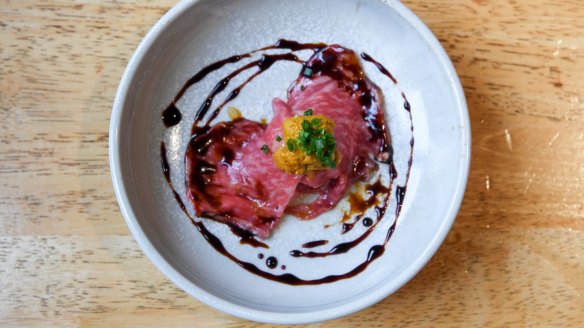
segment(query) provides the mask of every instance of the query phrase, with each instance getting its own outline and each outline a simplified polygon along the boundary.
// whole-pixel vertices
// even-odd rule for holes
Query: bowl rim
[[[447,74],[450,86],[454,92],[458,111],[462,121],[464,156],[459,167],[459,178],[454,196],[447,214],[431,242],[420,256],[401,272],[397,277],[366,296],[336,307],[316,311],[289,313],[257,310],[229,302],[202,289],[189,280],[168,263],[150,241],[140,225],[130,203],[121,173],[119,128],[124,105],[127,101],[128,92],[139,65],[156,40],[170,24],[182,14],[203,0],[181,0],[160,18],[144,37],[132,55],[121,79],[113,104],[109,130],[109,164],[115,194],[122,214],[132,234],[145,254],[166,277],[191,296],[216,309],[238,317],[259,322],[278,324],[300,324],[318,322],[333,319],[359,311],[380,301],[403,286],[417,274],[435,254],[451,228],[462,202],[468,179],[471,155],[471,126],[465,97],[460,81],[453,65],[447,54],[437,39],[427,26],[410,10],[398,0],[379,0],[393,9],[416,30],[437,56],[440,63]]]

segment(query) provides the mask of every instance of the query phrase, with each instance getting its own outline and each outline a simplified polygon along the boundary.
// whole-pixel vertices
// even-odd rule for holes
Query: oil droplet
[[[242,118],[242,114],[241,114],[240,110],[235,107],[229,107],[228,110],[228,115],[231,120],[235,120],[240,119]]]

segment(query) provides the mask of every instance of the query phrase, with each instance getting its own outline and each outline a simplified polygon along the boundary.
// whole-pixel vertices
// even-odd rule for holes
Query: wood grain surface
[[[435,33],[454,62],[466,91],[473,131],[473,158],[467,192],[455,225],[437,254],[411,282],[387,299],[352,316],[314,325],[320,327],[396,327],[473,326],[582,327],[584,320],[584,78],[584,4],[579,0],[410,0],[404,1]],[[0,0],[0,326],[78,327],[161,326],[238,327],[266,326],[231,317],[198,302],[170,283],[141,252],[125,224],[115,200],[108,165],[108,124],[116,88],[131,54],[150,27],[176,2],[169,0],[138,1]]]

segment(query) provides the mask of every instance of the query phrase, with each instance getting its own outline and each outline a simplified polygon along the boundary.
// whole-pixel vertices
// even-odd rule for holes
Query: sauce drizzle
[[[240,228],[234,225],[229,225],[231,232],[235,235],[240,238],[240,244],[246,244],[256,248],[269,248],[269,246],[255,238],[255,236],[251,233]]]
[[[329,241],[327,240],[315,240],[317,241],[308,242],[302,245],[303,248],[313,248],[328,244]]]
[[[363,52],[362,54],[361,52],[361,58],[366,61],[373,63],[378,69],[381,73],[387,76],[395,84],[397,84],[397,81],[389,71],[381,64],[375,60],[369,55],[368,54]]]

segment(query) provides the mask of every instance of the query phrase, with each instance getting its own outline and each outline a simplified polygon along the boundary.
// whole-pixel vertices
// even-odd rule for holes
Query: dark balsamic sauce
[[[176,191],[171,180],[170,173],[170,169],[167,158],[165,143],[161,142],[160,148],[161,156],[161,160],[162,170],[168,185],[169,185],[171,189],[176,200],[183,211],[188,214],[186,211],[186,207],[183,202],[180,196]]]
[[[207,75],[223,67],[228,64],[236,63],[242,60],[242,59],[251,57],[251,53],[247,53],[245,54],[237,55],[229,57],[225,59],[218,61],[207,66],[202,69],[188,80],[179,91],[175,96],[172,102],[176,104],[184,94],[190,87],[204,79]]]
[[[208,65],[200,70],[188,80],[185,83],[174,97],[171,103],[163,112],[162,116],[166,127],[170,127],[179,123],[182,116],[176,105],[189,88],[201,81],[209,74],[218,70],[229,64],[234,64],[239,62],[244,59],[249,58],[256,52],[274,49],[288,49],[292,51],[306,50],[311,49],[316,51],[326,46],[324,43],[301,43],[290,40],[280,39],[273,45],[269,46],[246,53],[232,56]],[[257,66],[261,69],[240,87],[234,89],[226,99],[225,103],[231,101],[238,95],[245,84],[246,84],[262,72],[266,70],[275,62],[279,60],[294,60],[303,63],[290,53],[281,55],[264,55],[261,59],[248,64],[237,70],[220,81],[213,90],[210,95],[198,111],[195,123],[199,122],[210,106],[215,95],[225,89],[231,78],[252,67]]]
[[[162,118],[164,125],[168,128],[176,125],[181,122],[182,116],[182,115],[174,103],[171,103],[162,113]]]
[[[253,264],[239,259],[227,251],[220,239],[210,232],[205,226],[202,221],[197,221],[189,214],[180,197],[176,191],[170,179],[170,172],[166,155],[166,150],[162,142],[161,147],[162,168],[168,184],[173,192],[178,203],[185,214],[209,244],[217,251],[228,258],[241,267],[249,272],[270,280],[292,285],[316,285],[333,282],[350,278],[355,276],[364,271],[370,263],[382,255],[385,249],[383,245],[377,245],[370,248],[366,260],[352,270],[342,275],[330,275],[319,279],[309,280],[305,280],[288,273],[280,275],[276,275],[262,270]],[[388,236],[384,244],[385,245],[391,236],[388,231]],[[257,258],[261,259],[265,256],[260,253]],[[395,229],[395,222],[392,228]],[[284,265],[282,269],[286,269]]]
[[[411,110],[411,106],[404,93],[402,92],[401,94],[404,101],[404,109],[408,112],[410,124],[411,137],[410,142],[410,155],[408,161],[408,167],[404,184],[403,186],[396,186],[396,221],[400,214],[402,208],[406,193],[412,166],[413,162],[414,136],[414,131],[413,120]],[[392,236],[390,234],[387,239]]]
[[[352,230],[355,224],[360,220],[361,216],[361,215],[357,216],[356,215],[355,221],[348,223],[343,223],[341,227],[341,234],[344,234]]]
[[[368,227],[372,226],[373,222],[373,220],[371,218],[367,217],[363,219],[362,224],[366,227]]]
[[[275,257],[271,256],[266,259],[266,266],[271,269],[272,269],[276,268],[278,264],[278,260]]]
[[[363,107],[363,118],[367,123],[372,135],[371,140],[380,143],[379,153],[386,155],[381,157],[382,161],[389,164],[391,182],[384,199],[375,206],[376,219],[364,218],[363,225],[369,228],[359,237],[352,241],[336,245],[326,253],[291,251],[291,256],[318,257],[345,253],[367,238],[381,220],[387,208],[392,186],[397,174],[393,160],[393,152],[383,118],[382,109],[377,107],[376,97],[380,97],[380,91],[366,80],[358,63],[346,62],[342,64],[359,73],[360,77],[349,81],[343,78],[333,68],[336,60],[335,55],[321,50],[328,46],[322,43],[300,43],[288,40],[279,40],[276,44],[244,54],[233,56],[209,65],[201,70],[187,81],[177,94],[170,105],[162,113],[164,125],[170,127],[179,123],[182,115],[176,106],[178,101],[190,87],[199,82],[209,74],[229,64],[236,63],[260,51],[272,49],[290,49],[290,53],[274,55],[263,55],[260,60],[253,61],[234,71],[218,83],[197,111],[192,131],[192,140],[208,131],[210,123],[227,103],[236,98],[247,84],[279,60],[285,60],[303,63],[302,73],[309,78],[315,73],[324,74],[339,81],[339,85],[355,96]],[[305,280],[291,274],[276,275],[262,270],[253,264],[240,260],[225,249],[221,240],[209,231],[201,221],[197,221],[191,217],[172,183],[164,143],[161,143],[161,158],[163,172],[168,184],[181,208],[201,234],[214,249],[251,273],[278,282],[293,285],[315,285],[333,282],[353,277],[364,271],[369,265],[383,254],[386,246],[395,229],[407,189],[413,158],[414,137],[410,104],[403,93],[404,107],[409,113],[412,135],[410,143],[410,157],[404,185],[396,187],[396,200],[397,204],[394,222],[387,231],[386,238],[382,244],[372,246],[363,262],[350,271],[339,275],[332,275],[312,280]],[[253,67],[259,68],[249,78],[230,92],[222,103],[207,115],[215,96],[225,89],[233,77]],[[247,235],[241,235],[237,229],[231,229],[240,239],[240,243],[262,248],[267,245]],[[372,63],[385,75],[395,83],[398,83],[388,70],[364,52],[360,58]],[[292,52],[306,49],[315,50],[315,54],[306,62],[299,60]],[[305,243],[302,247],[309,248],[325,245],[329,242],[324,240]],[[204,152],[211,142],[207,138],[206,142],[195,144],[196,151]],[[277,267],[277,259],[269,256],[265,264],[272,269]],[[203,173],[213,169],[210,164],[198,170]],[[199,124],[205,116],[209,116],[204,125]],[[361,219],[362,213],[356,217],[354,224]],[[227,163],[230,157],[227,152],[224,159]],[[306,75],[306,68],[310,69],[311,74]],[[260,253],[257,258],[263,259],[264,255]],[[281,265],[282,271],[287,267]],[[376,204],[368,204],[368,208]],[[373,194],[367,201],[372,200]]]
[[[390,193],[394,175],[390,174],[391,181],[389,188],[384,186],[379,179],[375,183],[366,185],[365,188],[365,193],[369,195],[369,196],[366,200],[359,191],[349,194],[349,201],[350,207],[349,211],[345,212],[342,219],[343,223],[341,233],[344,234],[352,230],[355,224],[359,222],[364,213],[370,208],[379,202],[378,195],[386,195]],[[346,222],[354,213],[360,213],[355,218],[353,222]]]
[[[268,248],[270,247],[266,244],[256,239],[254,234],[238,227],[233,225],[229,225],[230,227],[231,232],[235,235],[240,238],[240,244],[245,244],[258,248]]]
[[[376,245],[371,247],[364,262],[363,262],[352,270],[346,273],[339,275],[330,275],[322,278],[311,280],[305,280],[289,273],[278,275],[267,272],[260,269],[258,267],[251,263],[240,260],[227,251],[220,240],[216,236],[209,232],[202,222],[197,222],[191,218],[191,221],[203,236],[215,250],[227,257],[244,269],[261,277],[282,283],[293,285],[316,285],[333,282],[350,278],[355,276],[364,271],[368,265],[383,254],[385,250],[384,245]]]
[[[389,201],[389,197],[386,197],[382,206],[376,206],[375,209],[377,218],[374,224],[370,227],[362,234],[357,238],[351,241],[347,242],[341,243],[335,246],[328,251],[324,252],[304,252],[297,250],[293,250],[289,252],[290,256],[295,257],[302,257],[315,258],[326,257],[328,256],[342,254],[347,252],[358,245],[367,238],[381,220],[386,210]]]
[[[313,248],[328,244],[329,241],[327,240],[318,240],[314,241],[308,242],[302,245],[303,248]]]
[[[328,45],[324,43],[300,43],[296,41],[291,40],[279,39],[274,45],[259,49],[261,50],[278,49],[287,49],[293,51],[305,50],[307,49],[320,50]]]
[[[211,106],[215,97],[227,87],[231,79],[243,72],[252,68],[256,67],[259,69],[249,77],[241,84],[232,90],[221,104],[215,108],[206,122],[204,126],[209,126],[210,122],[214,120],[218,114],[226,104],[235,99],[240,93],[245,86],[259,75],[271,67],[276,62],[281,60],[294,61],[300,63],[304,62],[292,53],[284,53],[286,54],[263,55],[260,59],[253,61],[234,71],[217,83],[213,89],[196,113],[194,127],[204,118]]]
[[[375,60],[370,56],[366,53],[361,53],[361,58],[366,61],[373,63],[378,69],[381,73],[387,76],[395,84],[397,84],[397,81],[389,71],[381,64]]]

